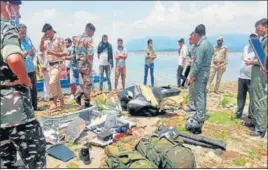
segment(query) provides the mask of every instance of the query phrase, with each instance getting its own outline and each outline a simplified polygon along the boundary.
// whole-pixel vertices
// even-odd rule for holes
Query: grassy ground
[[[197,164],[197,168],[267,168],[267,135],[263,139],[251,137],[249,136],[250,130],[242,125],[241,120],[235,118],[237,87],[236,82],[229,82],[221,85],[221,89],[223,92],[219,94],[212,93],[208,93],[208,101],[207,106],[208,114],[208,118],[203,127],[203,134],[201,135],[224,141],[227,145],[227,150],[224,152],[220,152],[216,150],[209,149],[196,146],[186,145],[192,149],[196,157]],[[150,118],[132,117],[125,113],[124,117],[129,120],[138,124],[133,130],[133,135],[126,137],[113,145],[118,145],[134,147],[141,137],[148,136],[153,133],[158,124],[159,125],[172,126],[177,128],[180,132],[187,132],[184,127],[185,122],[187,115],[183,110],[177,110],[174,115],[166,115]],[[48,156],[47,168],[106,168],[105,160],[107,159],[102,148],[97,147],[93,147],[91,154],[93,158],[92,163],[88,166],[84,165],[77,157],[66,163],[57,160],[49,156]],[[76,110],[77,108],[72,101],[67,101],[67,109],[54,112],[42,111],[44,112],[37,112],[37,117],[43,114],[48,115],[57,115]],[[183,90],[180,96],[174,98],[181,107],[185,107],[189,101],[187,94],[187,90]],[[80,148],[81,148],[81,144],[66,144],[70,149],[74,151],[77,156]],[[42,103],[43,107],[48,107],[48,103]],[[116,96],[116,92],[111,95]],[[246,107],[244,111],[248,111]],[[96,93],[94,93],[93,98]]]

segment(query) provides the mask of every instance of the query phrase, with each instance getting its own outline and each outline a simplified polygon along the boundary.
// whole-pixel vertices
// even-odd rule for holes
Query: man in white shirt
[[[185,79],[183,75],[182,76],[182,72],[183,72],[186,61],[188,51],[187,47],[184,43],[184,39],[183,38],[178,41],[179,45],[178,55],[179,53],[178,59],[178,63],[177,78],[177,86],[180,87],[181,87],[181,79],[185,80],[183,79]]]
[[[243,114],[244,107],[246,102],[247,93],[251,94],[250,93],[251,74],[252,65],[247,65],[246,66],[245,61],[249,60],[251,61],[254,59],[255,55],[250,45],[249,44],[245,46],[243,50],[243,54],[242,58],[243,64],[242,68],[240,70],[238,82],[238,93],[237,100],[238,106],[236,114],[237,118],[241,118]],[[250,38],[257,38],[257,36],[255,33],[251,33],[249,37]],[[251,105],[249,105],[248,117],[251,118]]]
[[[121,75],[121,78],[122,88],[125,89],[126,70],[126,60],[128,55],[127,50],[123,45],[123,40],[119,38],[117,42],[118,44],[116,51],[116,55],[115,57],[116,61],[115,74],[115,88],[117,91],[118,81],[118,80]]]

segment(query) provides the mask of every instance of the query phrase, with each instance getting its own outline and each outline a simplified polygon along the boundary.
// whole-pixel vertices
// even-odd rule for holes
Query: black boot
[[[251,131],[250,136],[256,137],[260,137],[263,138],[264,137],[266,132],[261,132],[254,130],[256,131]]]
[[[83,93],[84,92],[80,92],[76,94],[74,98],[77,104],[80,105],[81,105],[81,100]]]
[[[85,165],[89,165],[91,163],[90,154],[90,148],[86,146],[82,146],[84,147],[80,150],[79,155],[80,160],[82,160]]]
[[[85,109],[93,106],[90,104],[90,100],[85,99],[84,105],[79,108],[80,110]]]

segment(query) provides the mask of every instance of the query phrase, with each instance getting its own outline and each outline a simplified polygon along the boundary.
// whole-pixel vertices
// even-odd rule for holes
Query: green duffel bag
[[[158,136],[154,135],[148,139],[142,138],[134,148],[138,151],[145,157],[151,161],[160,168],[163,169],[167,169],[188,168],[195,168],[196,166],[195,158],[193,153],[190,148],[184,147],[181,141],[175,141],[171,139],[164,137],[159,138]]]
[[[114,169],[155,169],[158,167],[157,166],[143,156],[138,152],[136,151],[130,150],[130,148],[123,148],[116,146],[108,146],[105,148],[105,152],[108,157],[107,164],[109,168]]]

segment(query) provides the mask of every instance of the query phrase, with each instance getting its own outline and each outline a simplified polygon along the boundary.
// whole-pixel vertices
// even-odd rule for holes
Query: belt
[[[221,64],[225,62],[223,61],[214,61],[214,63],[219,64]]]
[[[52,66],[58,64],[62,64],[64,62],[60,61],[56,61],[58,62],[49,62],[49,65]]]

